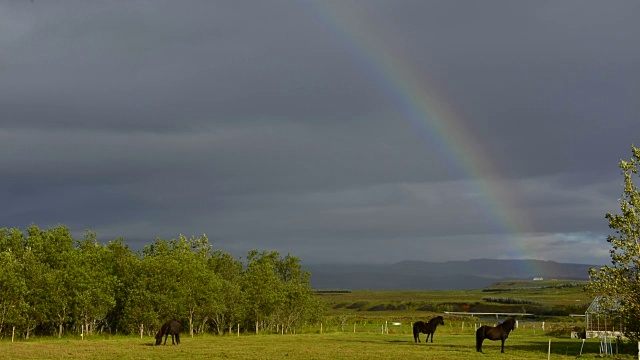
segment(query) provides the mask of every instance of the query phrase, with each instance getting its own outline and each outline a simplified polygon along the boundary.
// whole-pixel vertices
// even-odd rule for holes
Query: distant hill
[[[302,266],[311,272],[310,284],[315,289],[327,288],[389,290],[427,289],[438,290],[461,289],[479,289],[500,281],[513,280],[532,280],[533,278],[573,280],[588,280],[588,269],[596,265],[561,263],[552,261],[530,260],[507,260],[476,259],[465,261],[432,262],[414,261],[404,261],[393,264],[383,265],[363,265],[323,264]]]

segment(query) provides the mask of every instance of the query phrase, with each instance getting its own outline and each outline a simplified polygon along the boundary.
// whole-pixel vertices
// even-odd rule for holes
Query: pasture
[[[238,337],[236,333],[216,336],[207,334],[190,337],[183,332],[180,345],[154,346],[154,334],[148,334],[143,337],[130,336],[94,335],[83,341],[79,336],[69,335],[61,339],[44,337],[12,341],[6,338],[0,340],[0,353],[3,359],[190,359],[317,359],[389,359],[412,358],[441,359],[547,359],[547,351],[551,340],[551,359],[576,359],[582,350],[582,358],[594,358],[600,355],[600,339],[587,339],[583,345],[582,340],[570,338],[571,326],[583,326],[583,319],[569,316],[550,316],[527,318],[519,317],[519,326],[511,332],[505,343],[505,354],[500,354],[500,341],[484,340],[483,353],[477,353],[475,347],[475,329],[482,325],[495,325],[495,318],[448,315],[442,313],[455,304],[484,305],[483,297],[491,296],[510,297],[534,300],[542,307],[553,309],[565,307],[576,308],[587,305],[592,299],[578,287],[557,287],[527,288],[530,283],[498,284],[489,292],[481,290],[431,291],[355,291],[348,293],[318,295],[327,303],[328,311],[322,323],[308,324],[303,328],[295,329],[295,333],[284,334],[277,328],[256,335],[249,329],[243,329]],[[437,315],[444,315],[444,325],[437,326],[432,342],[426,343],[423,335],[421,343],[414,343],[412,324],[419,320],[426,321]],[[613,351],[624,355],[616,355],[615,359],[637,359],[637,345],[630,344],[617,346],[613,341]]]
[[[12,342],[6,340],[0,341],[0,351],[3,359],[146,359],[152,360],[171,359],[283,359],[382,359],[419,358],[451,360],[456,359],[547,359],[548,343],[551,338],[551,359],[574,359],[580,354],[581,340],[535,335],[526,331],[514,331],[506,341],[504,354],[500,354],[500,341],[486,341],[483,347],[484,353],[477,353],[475,349],[475,339],[471,331],[463,333],[444,326],[435,333],[434,343],[415,343],[408,329],[405,333],[353,333],[349,332],[313,333],[280,335],[276,334],[266,335],[217,336],[205,335],[192,338],[185,336],[178,346],[155,346],[153,337],[138,338],[132,337],[92,338],[88,340],[48,339]],[[595,358],[599,353],[599,342],[595,338],[585,341],[582,358]],[[615,357],[619,359],[635,359],[629,355]]]
[[[356,323],[383,323],[387,320],[407,323],[421,320],[425,321],[436,315],[442,315],[446,311],[507,312],[535,313],[539,315],[533,319],[524,317],[522,320],[550,321],[554,323],[563,323],[568,327],[572,325],[583,326],[584,319],[567,316],[571,314],[583,314],[593,298],[583,290],[582,285],[586,282],[572,281],[527,281],[521,280],[498,283],[484,289],[451,290],[357,290],[346,293],[325,293],[318,295],[327,306],[327,322],[351,324]],[[458,320],[477,321],[477,318],[460,316],[452,318]],[[522,304],[513,304],[508,300],[521,301]],[[505,302],[487,301],[490,299],[501,299]]]
[[[419,309],[425,305],[429,305],[437,312],[449,310],[456,304],[487,304],[481,299],[489,297],[505,297],[526,299],[551,309],[557,309],[568,308],[579,312],[582,307],[586,308],[593,298],[583,290],[584,281],[530,281],[521,280],[517,281],[501,282],[483,289],[449,290],[357,290],[347,293],[329,293],[320,295],[330,308],[330,314],[348,313],[352,310],[370,310],[377,311],[375,307],[381,305],[390,305],[395,308],[410,311]],[[495,303],[491,306],[499,306]]]

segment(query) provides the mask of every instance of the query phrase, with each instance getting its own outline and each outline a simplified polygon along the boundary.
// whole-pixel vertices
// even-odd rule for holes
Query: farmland
[[[556,280],[542,281],[528,281],[520,280],[496,283],[484,289],[464,290],[398,290],[390,291],[378,290],[374,291],[360,290],[349,292],[324,293],[319,295],[329,309],[328,316],[361,318],[366,319],[391,317],[395,318],[399,317],[421,319],[432,314],[448,311],[492,312],[511,312],[534,313],[539,318],[559,317],[566,318],[571,314],[583,314],[593,298],[582,290],[585,282]]]
[[[445,325],[438,326],[433,343],[424,343],[425,335],[421,335],[422,343],[414,343],[411,328],[412,322],[443,314],[442,308],[466,305],[503,307],[509,304],[496,303],[482,299],[522,299],[544,309],[578,309],[586,307],[591,299],[580,287],[568,282],[538,282],[515,281],[495,284],[485,289],[448,291],[361,291],[326,293],[318,296],[327,304],[327,313],[322,323],[310,324],[291,333],[282,334],[282,330],[272,329],[257,335],[250,331],[215,336],[207,334],[190,337],[183,333],[181,346],[153,346],[153,337],[95,335],[86,340],[71,336],[60,339],[44,337],[11,343],[7,338],[0,341],[0,350],[7,359],[113,359],[209,359],[213,358],[246,359],[262,358],[271,359],[287,357],[294,359],[391,359],[406,358],[471,359],[498,356],[503,359],[545,359],[551,343],[551,359],[574,359],[578,356],[593,357],[600,353],[599,339],[578,340],[569,338],[572,326],[582,326],[582,318],[565,316],[537,316],[520,318],[518,328],[511,333],[505,345],[505,354],[500,355],[500,343],[486,340],[483,346],[484,354],[475,352],[475,328],[482,323],[492,325],[496,320],[490,316],[478,317],[445,314]],[[621,353],[617,358],[627,359],[637,358],[632,345],[614,344],[612,349]]]
[[[385,334],[369,332],[341,332],[276,335],[231,335],[217,336],[205,335],[191,338],[186,335],[179,346],[152,346],[154,340],[148,336],[143,339],[133,337],[97,338],[86,341],[74,340],[41,339],[12,343],[5,341],[0,342],[0,349],[5,359],[163,359],[283,359],[389,359],[412,358],[463,359],[485,359],[499,357],[503,359],[546,359],[550,340],[551,344],[551,359],[575,359],[580,353],[583,341],[564,337],[554,337],[539,333],[533,336],[533,331],[517,330],[511,334],[505,345],[505,354],[500,354],[500,342],[486,341],[483,347],[484,353],[476,353],[472,329],[460,330],[447,325],[436,331],[433,343],[414,343],[411,335],[405,332]],[[581,355],[590,358],[600,353],[598,339],[590,339],[585,342]],[[632,355],[623,358],[633,359]]]

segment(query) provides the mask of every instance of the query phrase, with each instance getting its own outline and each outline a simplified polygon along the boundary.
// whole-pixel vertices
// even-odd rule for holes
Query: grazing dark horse
[[[438,316],[433,318],[426,323],[422,321],[417,321],[413,326],[413,334],[415,343],[420,342],[419,334],[423,333],[427,335],[425,341],[427,343],[431,335],[431,342],[433,342],[433,335],[435,332],[438,325],[444,325],[444,321],[442,316]]]
[[[163,324],[161,328],[158,332],[155,337],[156,341],[155,345],[160,345],[162,342],[162,337],[165,336],[164,344],[165,346],[168,336],[171,335],[172,337],[172,345],[180,345],[180,336],[181,326],[180,322],[174,320],[170,320]],[[175,337],[175,342],[173,341]]]
[[[501,340],[502,344],[501,353],[504,353],[504,343],[508,336],[510,331],[514,330],[516,321],[515,318],[510,318],[499,324],[495,327],[484,325],[477,329],[476,334],[476,346],[477,352],[482,352],[482,344],[484,339],[495,340]]]

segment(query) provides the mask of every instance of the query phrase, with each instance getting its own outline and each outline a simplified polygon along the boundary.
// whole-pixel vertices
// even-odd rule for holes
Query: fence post
[[[144,326],[145,325],[141,324],[140,329],[140,338],[143,339]]]
[[[551,339],[549,339],[548,352],[548,360],[550,360],[550,356],[551,344]]]
[[[12,336],[11,340],[13,344],[14,341],[15,329],[15,326],[13,326],[12,331]],[[640,341],[639,343],[639,350],[640,348]]]

